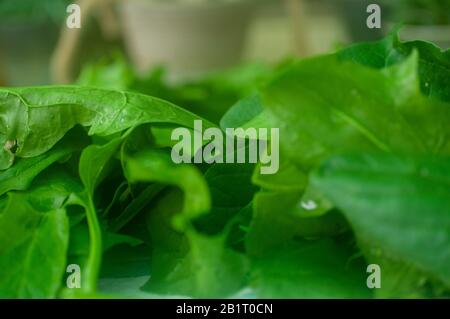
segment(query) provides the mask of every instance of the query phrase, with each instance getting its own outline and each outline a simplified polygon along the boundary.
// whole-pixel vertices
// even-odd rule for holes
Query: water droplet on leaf
[[[318,206],[316,202],[312,200],[301,201],[301,207],[305,209],[306,210],[315,210]]]

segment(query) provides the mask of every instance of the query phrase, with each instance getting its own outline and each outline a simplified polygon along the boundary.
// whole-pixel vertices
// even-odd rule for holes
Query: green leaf
[[[148,298],[155,297],[140,289],[148,280],[150,276],[150,253],[151,249],[146,245],[142,244],[137,246],[121,245],[112,248],[103,256],[104,260],[101,271],[99,281],[99,291],[121,298]]]
[[[261,174],[260,167],[260,163],[255,169],[252,178],[253,183],[267,190],[294,192],[302,191],[308,186],[308,177],[306,173],[285,156],[282,151],[279,157],[279,170],[274,174]]]
[[[257,120],[255,120],[264,110],[261,104],[261,98],[258,93],[249,97],[243,99],[239,101],[234,105],[230,109],[222,118],[220,122],[220,126],[224,131],[226,128],[251,127],[255,127],[248,123]]]
[[[126,225],[154,199],[164,188],[164,186],[157,184],[152,184],[144,189],[136,198],[131,201],[129,205],[115,218],[111,220],[108,228],[113,231],[118,231]]]
[[[445,286],[437,280],[429,277],[426,273],[420,270],[412,262],[407,262],[400,257],[390,253],[378,246],[373,245],[373,243],[367,242],[360,238],[359,245],[362,249],[367,259],[368,263],[379,265],[381,272],[381,287],[375,290],[375,298],[442,298],[445,293],[449,293],[450,289],[445,289]]]
[[[24,190],[28,188],[37,175],[54,163],[63,159],[74,152],[80,150],[86,142],[82,135],[75,136],[74,134],[68,134],[68,136],[58,143],[53,149],[48,152],[36,157],[19,159],[14,166],[9,169],[4,171],[0,171],[0,195],[1,195],[11,190]],[[79,134],[79,130],[75,132]]]
[[[351,155],[331,158],[314,174],[313,183],[329,197],[343,212],[350,222],[358,237],[371,246],[375,246],[385,253],[414,266],[431,277],[440,280],[449,287],[450,281],[450,163],[448,158],[407,158],[384,155]]]
[[[433,44],[427,42],[421,41],[401,42],[396,34],[393,34],[388,37],[377,42],[369,43],[357,44],[338,52],[339,58],[351,61],[379,69],[398,63],[408,58],[413,51],[417,51],[420,57],[418,66],[421,89],[426,96],[434,97],[449,102],[450,100],[450,50],[443,51]]]
[[[181,193],[177,191],[166,194],[158,203],[148,216],[149,230],[154,244],[152,258],[152,276],[143,289],[150,292],[167,295],[190,296],[202,298],[208,298],[227,297],[244,287],[247,270],[247,261],[244,255],[225,247],[227,231],[214,236],[208,236],[197,233],[192,229],[187,229],[183,234],[173,228],[172,223],[173,216],[179,212]]]
[[[74,178],[60,170],[56,170],[42,175],[33,183],[33,187],[29,190],[24,192],[9,192],[6,197],[0,211],[0,256],[3,251],[10,249],[18,243],[23,241],[29,235],[28,230],[38,226],[36,224],[40,219],[40,214],[44,214],[50,211],[55,211],[63,208],[71,194],[80,190],[82,186]]]
[[[10,195],[9,204],[0,215],[0,228],[2,236],[0,236],[0,297],[5,298],[52,298],[56,296],[66,265],[66,253],[68,244],[69,228],[66,214],[63,208],[47,211],[43,213],[34,209],[26,199],[26,195]]]
[[[339,213],[335,211],[318,217],[306,218],[299,217],[295,212],[295,208],[301,195],[297,193],[283,193],[261,192],[254,197],[254,211],[253,216],[245,241],[246,250],[249,255],[254,256],[259,256],[270,250],[280,246],[296,237],[317,238],[336,235],[346,231],[348,228],[347,223]]]
[[[206,182],[196,167],[192,165],[186,164],[178,165],[173,163],[169,155],[166,151],[153,149],[139,153],[125,159],[125,174],[130,182],[155,182],[178,187],[185,193],[184,206],[175,222],[183,229],[190,220],[208,212],[210,208],[210,194]]]
[[[234,218],[239,214],[240,210],[247,206],[252,200],[257,188],[251,182],[251,177],[255,164],[214,164],[205,172],[204,177],[210,190],[211,196],[212,206],[209,213],[201,216],[195,220],[196,229],[204,233],[211,234],[217,234],[223,231],[226,226]]]
[[[0,169],[4,169],[12,165],[11,156],[24,157],[30,157],[37,156],[51,149],[64,135],[67,131],[77,124],[90,127],[89,134],[105,136],[114,134],[145,123],[170,123],[188,127],[192,127],[197,116],[170,103],[159,99],[141,94],[110,90],[71,86],[54,86],[52,87],[0,89],[0,108],[1,118],[0,143],[2,143]],[[7,146],[12,144],[16,145],[17,149],[12,156],[11,151]],[[212,126],[208,121],[204,121],[204,127]]]
[[[5,203],[0,212],[0,296],[10,298],[55,298],[67,265],[66,256],[69,238],[69,223],[66,212],[66,203],[73,192],[79,192],[81,188],[80,182],[66,173],[60,168],[42,174],[33,182],[31,188],[24,192],[9,192]]]
[[[68,239],[68,223],[64,209],[52,211],[41,216],[38,227],[29,230],[31,236],[28,239],[2,254],[0,258],[0,295],[4,298],[51,298],[55,296],[60,284],[61,279],[66,267],[66,254]]]
[[[102,241],[102,236],[97,214],[93,199],[95,188],[102,179],[105,167],[117,151],[122,141],[122,136],[110,141],[103,145],[91,145],[84,149],[81,155],[79,163],[79,175],[85,187],[85,193],[78,195],[78,203],[85,208],[88,223],[90,244],[89,251],[84,278],[83,288],[86,292],[91,293],[95,292],[99,273],[101,265]]]
[[[176,84],[167,82],[162,67],[141,78],[122,58],[90,66],[84,72],[78,83],[105,87],[60,86],[0,89],[0,297],[85,298],[165,298],[173,296],[195,298],[387,298],[442,298],[450,296],[450,222],[449,218],[450,154],[449,54],[425,42],[402,43],[393,35],[381,42],[357,45],[330,55],[290,61],[273,68],[250,64],[193,81]],[[174,164],[170,155],[173,129],[182,127],[192,132],[194,121],[203,117],[220,123],[222,128],[280,128],[280,159],[276,175],[261,175],[260,164]],[[66,289],[64,269],[69,263],[81,266],[81,289]],[[367,264],[381,265],[381,289],[367,289]],[[191,146],[191,155],[197,152],[204,144]],[[202,128],[217,127],[204,119]],[[153,97],[124,90],[137,91],[157,96]]]
[[[342,243],[338,243],[327,239],[325,240],[309,242],[305,241],[297,242],[288,242],[281,247],[267,252],[265,256],[252,260],[253,276],[252,285],[255,290],[257,297],[262,298],[371,298],[371,292],[366,285],[365,264],[359,260],[351,260],[355,252]]]
[[[333,56],[326,56],[300,62],[272,82],[264,91],[263,97],[264,105],[273,113],[280,128],[281,146],[296,163],[308,166],[317,163],[317,159],[323,158],[332,153],[355,149],[362,151],[377,149],[385,151],[410,152],[420,152],[426,149],[424,143],[397,109],[395,94],[387,83],[391,77],[384,73],[351,63],[340,62]]]
[[[325,196],[312,185],[308,185],[299,202],[295,207],[293,212],[297,215],[303,217],[315,217],[323,215],[330,211],[334,206]]]
[[[96,145],[94,144],[89,146],[83,150],[80,160],[79,169],[81,179],[86,188],[88,194],[93,195],[96,187],[101,181],[104,176],[102,174],[104,171],[105,167],[118,150],[122,142],[122,138],[116,138],[103,145]]]
[[[68,251],[69,259],[74,263],[85,266],[89,256],[90,243],[89,232],[89,228],[87,222],[81,222],[71,227],[70,232],[69,250]],[[143,243],[141,240],[127,235],[109,232],[103,224],[102,231],[103,244],[102,247],[102,253],[105,253],[119,245],[125,244],[129,247],[134,247]]]

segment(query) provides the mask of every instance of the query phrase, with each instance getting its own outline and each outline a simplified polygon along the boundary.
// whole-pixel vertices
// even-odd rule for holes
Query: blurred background
[[[274,64],[292,56],[304,57],[327,52],[353,42],[376,40],[383,37],[398,24],[402,23],[401,36],[404,40],[419,39],[431,41],[444,48],[450,48],[450,0],[201,0],[0,0],[0,86],[40,85],[65,83],[98,84],[118,88],[127,88],[132,77],[138,75],[150,80],[164,72],[168,82],[188,81],[247,63]],[[382,29],[369,29],[366,24],[367,6],[373,2],[381,6]],[[66,9],[71,2],[81,6],[81,29],[69,29],[66,25],[67,14]],[[104,65],[101,73],[96,72],[95,65]]]

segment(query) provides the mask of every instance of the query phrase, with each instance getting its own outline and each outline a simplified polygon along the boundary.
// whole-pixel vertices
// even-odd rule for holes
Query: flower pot
[[[124,29],[124,38],[130,57],[138,71],[145,72],[154,66],[163,64],[167,67],[171,75],[176,78],[190,78],[212,71],[234,65],[240,61],[245,42],[247,29],[255,6],[254,2],[248,1],[209,2],[198,4],[187,4],[175,2],[170,3],[162,2],[153,2],[146,0],[127,0],[121,6],[121,16]]]

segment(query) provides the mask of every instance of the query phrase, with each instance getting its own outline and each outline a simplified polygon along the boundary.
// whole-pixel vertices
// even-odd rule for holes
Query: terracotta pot
[[[249,1],[209,2],[202,4],[191,4],[159,2],[153,2],[146,0],[125,0],[121,6],[121,15],[123,26],[125,43],[129,52],[130,56],[138,71],[145,72],[156,65],[165,65],[173,76],[177,78],[186,78],[198,76],[208,72],[234,65],[240,61],[245,42],[247,29],[256,3]]]

